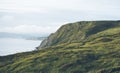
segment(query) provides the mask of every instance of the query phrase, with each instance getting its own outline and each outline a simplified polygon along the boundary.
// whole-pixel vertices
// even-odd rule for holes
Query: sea
[[[0,38],[0,56],[4,56],[18,53],[31,51],[36,50],[36,47],[39,46],[42,40],[28,40],[20,38]]]

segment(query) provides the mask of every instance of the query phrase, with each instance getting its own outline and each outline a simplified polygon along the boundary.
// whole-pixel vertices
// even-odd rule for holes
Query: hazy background
[[[71,22],[87,20],[119,20],[120,18],[120,0],[0,0],[0,32],[18,33],[27,34],[42,34],[42,35],[51,33],[55,31],[62,25],[66,23]]]

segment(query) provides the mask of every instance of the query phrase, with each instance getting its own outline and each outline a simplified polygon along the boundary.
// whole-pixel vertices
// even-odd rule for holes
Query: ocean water
[[[0,56],[3,56],[12,54],[24,52],[31,51],[37,49],[35,47],[39,46],[42,40],[28,40],[22,39],[8,38],[0,38]]]

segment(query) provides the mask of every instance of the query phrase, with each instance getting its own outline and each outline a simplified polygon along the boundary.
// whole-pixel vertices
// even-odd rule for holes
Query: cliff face
[[[52,46],[54,46],[58,44],[67,43],[74,43],[81,42],[85,41],[89,36],[90,38],[90,36],[105,30],[112,28],[118,27],[120,26],[120,22],[118,21],[83,21],[81,22],[70,23],[65,25],[64,25],[54,33],[52,33],[49,37],[42,41],[42,42],[39,47],[40,48],[38,49],[47,47]]]

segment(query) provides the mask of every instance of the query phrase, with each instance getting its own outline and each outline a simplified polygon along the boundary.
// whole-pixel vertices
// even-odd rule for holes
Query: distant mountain
[[[0,33],[0,38],[9,38],[7,37],[14,38],[21,38],[22,36],[23,35],[13,33],[1,32]]]
[[[4,32],[0,32],[0,38],[20,38],[30,40],[41,40],[46,39],[44,38],[48,35],[43,35],[31,34],[23,34],[11,33]]]
[[[0,59],[0,73],[120,73],[120,21],[84,21],[80,22],[71,23],[64,25],[54,33],[47,37],[41,44],[38,48],[39,49],[34,51],[28,52],[20,53],[7,56],[1,56]]]

